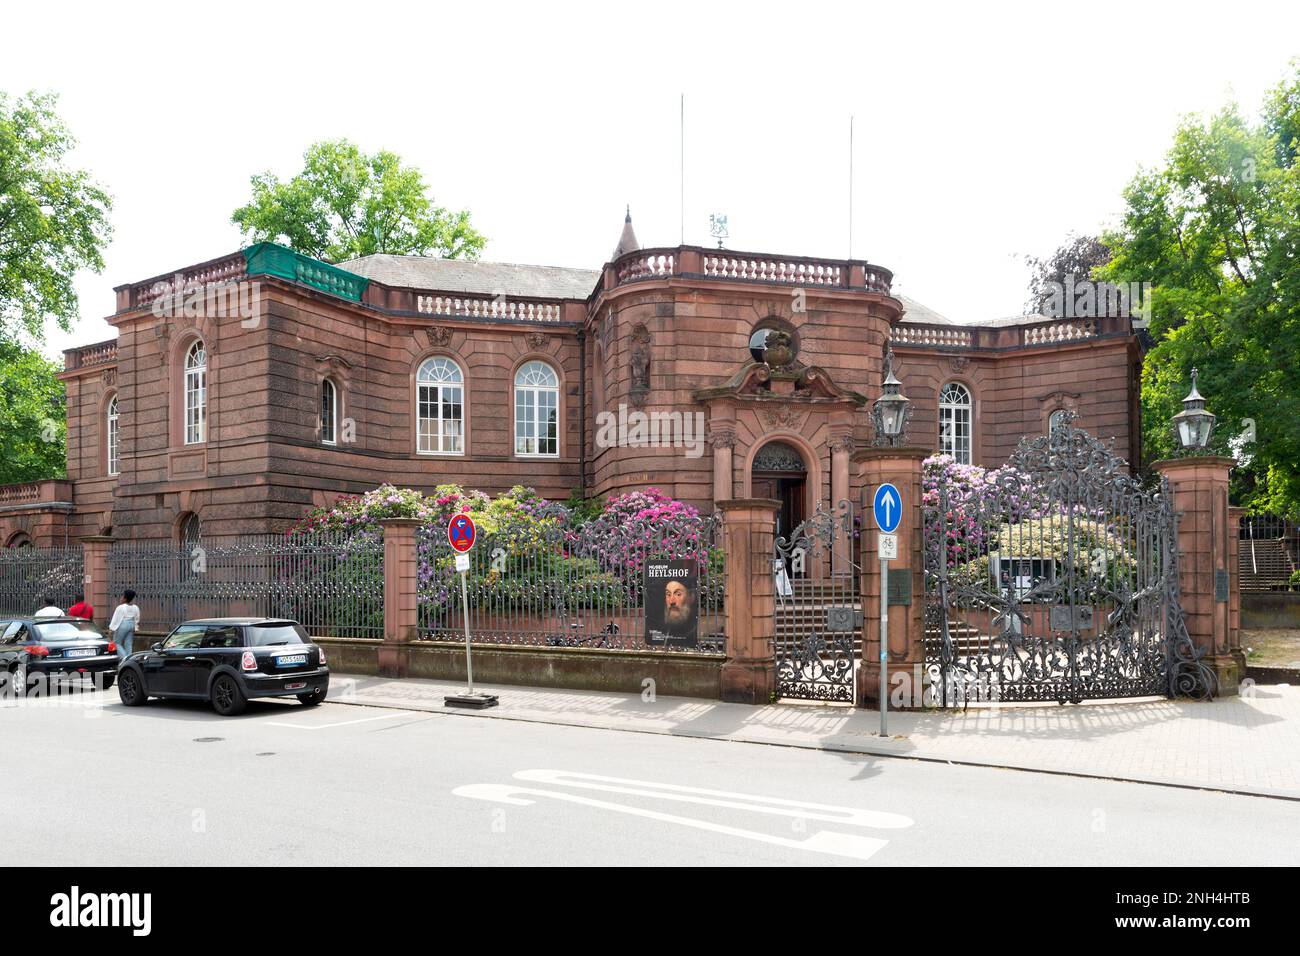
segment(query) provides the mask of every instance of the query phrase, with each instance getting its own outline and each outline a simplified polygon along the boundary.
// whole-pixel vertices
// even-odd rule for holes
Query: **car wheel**
[[[322,687],[315,690],[297,695],[297,699],[304,705],[309,706],[314,706],[323,702],[326,696],[326,692]]]
[[[23,697],[27,695],[28,689],[28,676],[24,666],[19,662],[10,673],[9,679],[12,692],[15,697]]]
[[[216,712],[223,716],[233,716],[242,713],[246,708],[247,700],[235,679],[228,675],[221,675],[213,683],[211,694],[211,703]]]
[[[120,699],[125,706],[140,706],[146,702],[147,698],[141,678],[137,672],[131,669],[122,671],[117,682]]]

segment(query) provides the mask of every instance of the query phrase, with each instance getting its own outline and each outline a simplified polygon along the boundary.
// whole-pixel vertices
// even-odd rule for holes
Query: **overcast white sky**
[[[52,328],[47,352],[109,338],[114,287],[236,250],[241,240],[228,216],[249,194],[249,176],[268,168],[286,177],[299,170],[303,148],[319,138],[348,137],[368,150],[389,148],[423,170],[440,204],[469,210],[489,240],[484,259],[597,268],[612,250],[628,202],[643,245],[679,242],[679,95],[686,93],[686,242],[707,245],[710,212],[729,215],[732,249],[841,257],[848,255],[848,125],[856,117],[854,254],[895,270],[898,290],[961,322],[1019,313],[1025,296],[1025,254],[1047,254],[1071,232],[1093,232],[1118,216],[1120,191],[1139,165],[1159,162],[1181,114],[1214,110],[1234,96],[1251,114],[1300,50],[1300,3],[1000,3],[763,3],[511,4],[299,3],[226,1],[220,4],[10,3],[0,17],[0,87],[13,95],[33,89],[59,92],[61,112],[81,142],[72,160],[91,171],[116,199],[106,271],[78,280],[83,319],[69,336]]]

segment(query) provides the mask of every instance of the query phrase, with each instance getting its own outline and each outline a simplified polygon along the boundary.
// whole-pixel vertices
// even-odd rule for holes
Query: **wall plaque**
[[[1229,599],[1229,572],[1225,569],[1216,569],[1214,575],[1214,584],[1215,598],[1216,602],[1227,602]]]
[[[904,573],[891,573],[888,580],[887,595],[887,605],[898,605],[910,606],[912,602],[912,573],[908,571]]]
[[[1075,607],[1064,605],[1057,605],[1050,608],[1050,628],[1054,631],[1066,631],[1075,632],[1092,629],[1094,621],[1094,610],[1091,606]]]

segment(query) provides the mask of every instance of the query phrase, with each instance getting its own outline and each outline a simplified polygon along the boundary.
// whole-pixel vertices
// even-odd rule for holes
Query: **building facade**
[[[0,544],[59,544],[95,534],[155,541],[284,531],[311,507],[388,482],[427,491],[449,481],[494,493],[522,483],[553,499],[600,496],[653,486],[707,510],[721,499],[757,496],[782,500],[781,522],[789,527],[821,504],[859,496],[851,453],[872,441],[870,402],[878,396],[887,348],[912,406],[911,440],[984,467],[1003,463],[1022,435],[1043,433],[1062,411],[1136,462],[1140,346],[1128,318],[1049,319],[1028,317],[983,324],[957,324],[892,291],[890,271],[863,261],[752,254],[695,247],[640,249],[628,220],[610,263],[593,270],[378,255],[330,266],[269,243],[116,289],[116,339],[67,351],[68,480],[0,487]]]

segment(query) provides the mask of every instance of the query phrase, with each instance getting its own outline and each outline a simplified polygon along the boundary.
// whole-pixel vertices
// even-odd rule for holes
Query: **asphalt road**
[[[341,705],[253,702],[243,717],[220,719],[203,704],[154,701],[140,709],[123,708],[113,691],[72,706],[56,701],[0,706],[3,747],[0,801],[25,824],[5,827],[5,861],[58,865],[294,864],[313,865],[614,864],[974,865],[979,864],[1165,865],[1292,864],[1300,831],[1300,803],[1096,780],[735,743]]]

